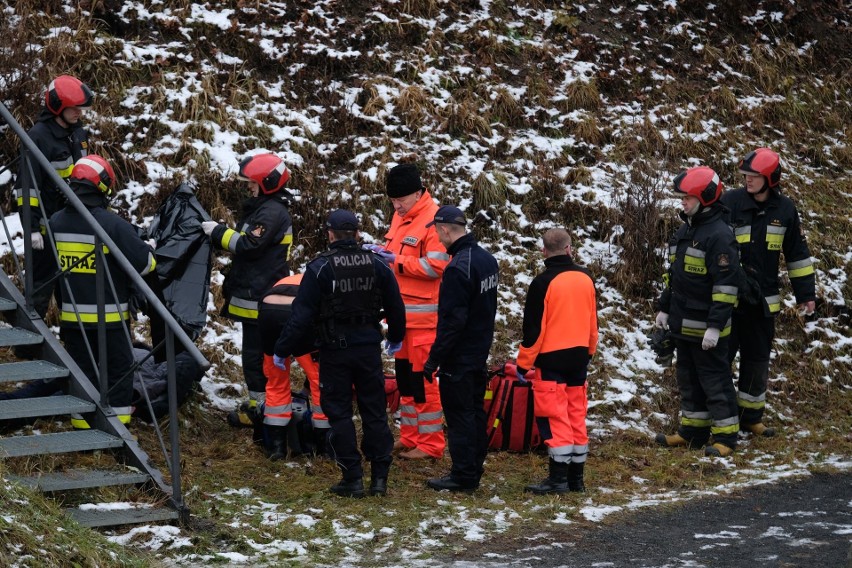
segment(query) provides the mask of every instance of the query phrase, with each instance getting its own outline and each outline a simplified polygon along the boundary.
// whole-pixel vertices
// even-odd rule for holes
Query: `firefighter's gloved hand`
[[[427,360],[427,361],[424,365],[423,371],[425,380],[426,380],[430,383],[432,383],[434,379],[435,372],[437,371],[438,366],[431,361]]]
[[[816,305],[814,300],[804,302],[800,304],[800,307],[804,309],[804,315],[809,316],[813,315],[815,311]]]
[[[669,318],[669,314],[661,311],[656,314],[655,323],[655,327],[662,329],[668,329],[669,327],[668,322]]]
[[[35,232],[31,234],[31,239],[32,249],[37,250],[44,250],[44,239],[40,232]]]
[[[273,362],[275,366],[281,369],[287,371],[289,362],[289,357],[281,357],[277,355],[273,355]]]
[[[389,356],[394,356],[397,352],[401,350],[402,346],[402,342],[392,342],[386,339],[385,345],[386,351]]]
[[[210,236],[215,228],[220,224],[215,221],[209,220],[211,221],[204,221],[201,223],[202,229],[206,236]]]
[[[720,330],[716,328],[707,328],[704,334],[702,342],[702,350],[709,350],[714,348],[717,346],[720,334]]]

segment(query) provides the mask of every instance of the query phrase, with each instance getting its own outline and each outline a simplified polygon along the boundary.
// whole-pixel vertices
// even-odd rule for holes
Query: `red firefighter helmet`
[[[72,107],[77,107],[86,108],[91,106],[93,97],[91,90],[77,78],[67,75],[62,75],[57,77],[49,84],[45,94],[45,104],[47,109],[55,115],[60,115],[65,108]]]
[[[276,155],[268,153],[250,156],[243,159],[239,164],[239,170],[238,177],[243,180],[257,182],[263,194],[272,194],[281,189],[290,179],[290,173],[283,161]]]
[[[775,187],[780,183],[781,169],[779,155],[775,152],[768,148],[758,148],[745,156],[739,163],[739,171],[744,174],[756,175],[760,175],[764,177],[769,188]]]
[[[87,181],[107,196],[111,195],[116,179],[114,171],[110,164],[103,158],[97,155],[90,154],[90,155],[80,158],[75,164],[70,177],[72,179]]]
[[[708,206],[716,202],[722,194],[723,189],[723,185],[719,178],[718,174],[711,168],[706,166],[697,166],[689,169],[681,173],[674,180],[674,189],[677,194],[686,194],[696,197],[703,206]]]

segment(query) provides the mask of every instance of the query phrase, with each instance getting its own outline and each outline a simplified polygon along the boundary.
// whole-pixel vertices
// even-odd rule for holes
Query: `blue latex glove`
[[[389,265],[395,261],[395,254],[383,247],[379,245],[375,244],[365,244],[361,246],[366,250],[369,250],[381,257],[384,262]]]
[[[526,383],[528,382],[525,376],[527,372],[528,371],[524,371],[518,370],[517,372],[517,376],[520,382],[522,383]]]
[[[273,355],[273,362],[275,366],[283,370],[287,370],[289,362],[289,357],[281,357],[277,355]]]
[[[386,339],[385,344],[386,351],[389,356],[392,356],[402,349],[402,342],[392,342]]]

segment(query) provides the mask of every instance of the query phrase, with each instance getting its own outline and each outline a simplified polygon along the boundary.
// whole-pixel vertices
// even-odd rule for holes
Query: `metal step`
[[[5,298],[0,298],[0,312],[11,311],[17,309],[18,305],[15,301]]]
[[[8,479],[22,485],[41,490],[42,492],[71,490],[122,485],[133,485],[145,483],[150,480],[150,476],[141,472],[104,470],[67,470],[69,471],[47,473],[31,476],[7,476]]]
[[[4,347],[20,345],[34,345],[42,343],[43,339],[40,335],[31,332],[20,328],[8,327],[2,327],[0,330],[0,347]]]
[[[57,395],[37,398],[29,398],[6,400],[0,400],[0,420],[6,420],[20,418],[31,418],[45,416],[65,415],[75,413],[81,414],[93,412],[97,406],[92,402],[86,401],[70,395]]]
[[[36,360],[0,364],[0,383],[17,382],[24,381],[67,377],[69,373],[68,369],[46,361]]]
[[[122,447],[125,443],[122,439],[98,430],[83,430],[41,435],[19,436],[7,438],[0,438],[0,458],[65,453],[81,451],[105,449]]]
[[[140,508],[111,510],[111,509],[87,509],[74,508],[64,510],[68,515],[81,525],[88,527],[94,527],[111,526],[177,520],[179,515],[175,510],[164,508]]]

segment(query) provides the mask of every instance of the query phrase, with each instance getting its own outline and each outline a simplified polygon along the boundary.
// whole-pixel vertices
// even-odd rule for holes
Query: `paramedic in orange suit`
[[[587,404],[586,381],[588,364],[596,349],[598,335],[595,286],[589,271],[573,262],[570,236],[565,229],[550,229],[543,236],[545,268],[531,283],[524,308],[523,337],[517,357],[517,370],[520,378],[534,366],[538,371],[532,380],[536,421],[549,453],[549,476],[539,483],[526,486],[525,491],[537,494],[563,493],[567,491],[581,492],[585,490],[583,476],[588,449],[588,438],[586,424]]]
[[[267,380],[263,422],[265,433],[264,437],[267,455],[271,461],[283,460],[287,454],[287,426],[292,416],[292,389],[290,375],[290,368],[282,369],[274,365],[273,360],[274,345],[292,311],[292,303],[295,298],[303,274],[294,274],[281,279],[265,294],[260,305],[258,323],[262,340],[263,356],[263,370]],[[325,454],[327,436],[330,426],[327,418],[322,410],[320,400],[318,355],[313,345],[313,341],[311,337],[302,348],[310,352],[294,357],[308,378],[311,398],[312,422],[316,455]]]
[[[386,261],[395,274],[406,309],[406,333],[401,348],[395,355],[395,371],[400,393],[400,438],[394,445],[394,450],[404,450],[399,456],[404,459],[442,458],[446,444],[443,428],[443,414],[437,382],[424,380],[423,367],[436,336],[438,300],[441,277],[450,259],[434,228],[425,226],[432,221],[438,209],[427,188],[423,186],[417,166],[412,163],[401,163],[388,172],[386,189],[395,210],[385,246],[366,245]]]

